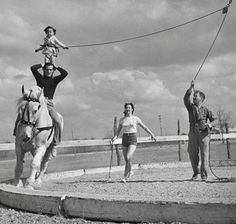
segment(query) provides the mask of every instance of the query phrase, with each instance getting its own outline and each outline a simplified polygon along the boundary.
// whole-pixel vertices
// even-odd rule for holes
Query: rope
[[[211,153],[210,140],[209,142],[209,168],[212,174],[216,179],[220,181],[231,182],[235,182],[236,178],[230,177],[232,178],[224,177],[220,177],[216,175],[213,171],[210,160],[210,153],[211,155],[210,151]]]
[[[202,19],[212,15],[218,12],[223,10],[227,7],[229,7],[229,3],[227,6],[212,12],[197,18],[183,23],[178,25],[174,26],[161,30],[146,34],[132,37],[127,38],[123,39],[110,41],[97,43],[83,44],[74,45],[68,46],[69,48],[76,47],[80,47],[78,48],[85,47],[98,46],[102,45],[106,45],[111,44],[124,42],[133,40],[140,39],[145,37],[149,37],[150,36],[159,34],[163,32],[164,32],[181,27],[194,22]]]
[[[226,12],[221,23],[219,28],[213,41],[204,59],[197,72],[193,80],[195,80],[200,72],[200,71],[202,68],[204,64],[212,49],[218,36],[223,25],[225,21],[227,14],[227,10]],[[222,9],[225,10],[225,8]]]

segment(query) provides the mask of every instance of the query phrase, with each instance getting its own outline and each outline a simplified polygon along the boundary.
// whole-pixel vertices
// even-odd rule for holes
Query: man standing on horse
[[[61,142],[61,135],[63,127],[63,120],[61,115],[56,111],[54,107],[53,100],[54,95],[57,85],[68,75],[67,71],[60,67],[56,67],[51,63],[45,63],[44,67],[42,64],[38,64],[31,66],[31,70],[36,80],[37,85],[42,88],[43,88],[48,110],[51,117],[53,121],[54,131],[54,136],[52,144],[52,149],[51,154],[54,158],[56,156],[57,152],[55,147]],[[20,121],[20,117],[18,116],[16,121],[13,135],[16,136],[16,131],[18,122]],[[53,75],[55,70],[59,71],[59,75],[54,77]],[[41,67],[43,70],[43,74],[42,74],[38,71]]]

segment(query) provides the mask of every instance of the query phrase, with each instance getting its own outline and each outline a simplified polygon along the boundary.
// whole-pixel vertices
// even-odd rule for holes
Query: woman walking
[[[142,128],[149,134],[150,134],[152,139],[156,141],[156,137],[154,135],[149,129],[147,126],[145,126],[139,117],[133,115],[134,111],[134,107],[133,103],[125,103],[124,108],[124,117],[121,118],[119,122],[118,130],[117,131],[117,135],[113,137],[112,142],[113,143],[117,138],[122,130],[123,131],[122,142],[123,150],[123,154],[125,161],[125,166],[124,177],[122,180],[124,183],[133,175],[131,159],[136,149],[137,143],[137,134],[136,136],[137,130],[137,125],[138,125]]]

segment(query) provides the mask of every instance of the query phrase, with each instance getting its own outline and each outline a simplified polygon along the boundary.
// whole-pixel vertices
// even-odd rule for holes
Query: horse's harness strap
[[[29,125],[30,126],[35,127],[36,124],[32,122],[28,121],[26,121],[23,119],[21,119],[21,123],[25,125]]]
[[[51,131],[47,139],[47,142],[49,140],[53,133],[54,126],[51,126]]]
[[[39,130],[38,131],[38,133],[45,130],[50,130],[51,129],[50,133],[47,139],[48,141],[51,136],[53,132],[54,126],[46,126],[44,127],[36,127],[35,129]]]
[[[26,104],[22,115],[21,122],[22,124],[27,125],[34,127],[35,127],[36,123],[35,122],[31,122],[29,117],[29,113],[27,113],[28,121],[24,120],[24,116],[26,109]],[[27,97],[22,98],[25,100],[23,101],[32,102],[38,102],[39,104],[39,99],[34,98],[30,97],[31,93],[32,90],[31,89],[29,96]]]
[[[28,103],[31,102],[36,102],[40,103],[39,100],[39,99],[34,98],[30,97],[32,90],[31,90],[29,94],[29,96],[23,98],[25,102],[26,101],[27,101],[26,105],[25,105],[21,120],[21,122],[22,124],[32,126],[33,128],[38,130],[38,133],[34,134],[34,135],[31,139],[31,140],[40,132],[44,130],[48,130],[51,129],[50,133],[47,139],[48,140],[49,140],[53,133],[54,126],[52,125],[53,126],[38,127],[34,127],[36,126],[36,122],[31,122],[30,119],[29,111],[27,111],[27,115],[28,121],[24,120],[24,116],[26,112],[26,108]]]
[[[39,99],[31,98],[33,97],[24,97],[24,101],[33,102],[39,102]]]

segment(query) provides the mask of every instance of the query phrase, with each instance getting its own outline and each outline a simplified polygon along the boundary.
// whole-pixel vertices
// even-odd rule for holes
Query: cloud
[[[75,96],[71,95],[62,95],[60,96],[55,98],[54,103],[57,107],[63,108],[69,110],[71,110],[72,114],[76,114],[76,111],[78,114],[80,110],[87,110],[91,108],[91,105],[90,105],[84,101],[82,97]]]
[[[34,81],[31,74],[29,69],[27,68],[19,69],[12,65],[9,65],[8,60],[7,58],[0,58],[0,69],[1,73],[0,78],[0,95],[9,102],[14,102],[16,98],[21,96],[21,87],[23,84],[27,86],[32,86],[34,83]]]
[[[88,77],[81,78],[74,80],[73,81],[72,79],[68,77],[64,80],[58,85],[56,93],[54,97],[54,101],[55,105],[61,109],[66,108],[66,110],[70,110],[72,115],[80,112],[82,110],[87,110],[91,108],[91,101],[94,97],[94,92],[92,91],[93,87],[91,81]]]
[[[22,69],[15,68],[14,66],[8,66],[3,69],[4,75],[4,77],[11,79],[12,78],[17,78],[21,77],[24,78],[31,77],[32,75],[29,70],[28,68]]]
[[[15,75],[14,78],[16,80],[23,80],[28,77],[27,75],[23,74],[17,74],[19,75]]]
[[[8,9],[9,10],[3,11],[0,14],[0,20],[3,21],[0,25],[1,32],[0,37],[0,44],[1,48],[5,48],[24,49],[28,47],[31,46],[31,40],[30,40],[33,34],[32,29],[32,28],[29,23],[25,21],[18,15],[14,12],[12,10]]]
[[[222,76],[227,74],[231,74],[234,70],[236,68],[235,63],[236,58],[236,54],[231,54],[222,54],[219,56],[209,58],[207,62],[204,65],[201,72],[203,76],[213,77]]]
[[[68,77],[66,78],[59,84],[60,86],[59,88],[61,89],[59,90],[65,94],[69,93],[73,93],[73,92],[75,88],[75,84],[74,86],[73,80],[72,80]]]
[[[171,94],[171,93],[164,85],[162,81],[155,77],[156,75],[150,72],[146,74],[144,72],[138,71],[122,70],[118,70],[120,71],[115,71],[103,73],[99,72],[93,74],[91,79],[95,86],[99,96],[105,99],[112,101],[116,99],[123,100],[130,100],[144,103],[153,101],[158,100],[171,100],[175,99],[175,96]]]
[[[3,78],[9,78],[7,79],[15,78],[15,76],[20,75],[31,76],[31,73],[29,68],[24,66],[20,66],[23,68],[17,68],[16,66],[12,65],[10,59],[7,57],[0,57],[0,75],[1,73],[0,79]]]

